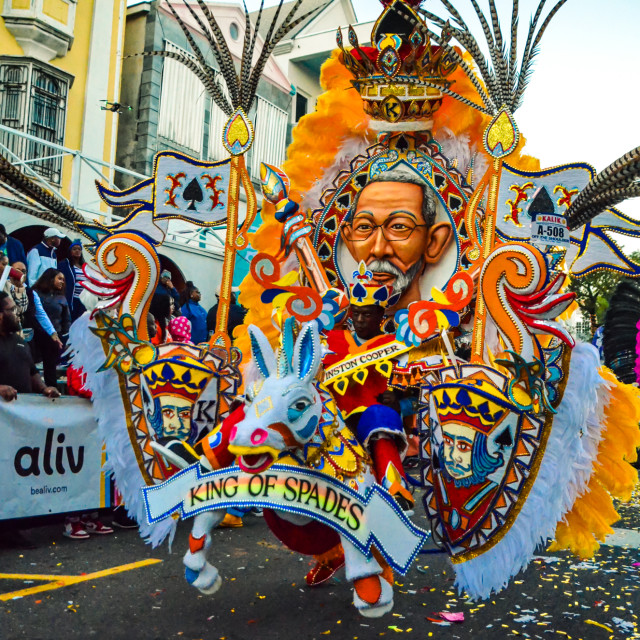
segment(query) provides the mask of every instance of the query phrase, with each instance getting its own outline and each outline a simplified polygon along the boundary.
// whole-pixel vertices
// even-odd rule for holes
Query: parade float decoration
[[[522,154],[524,140],[513,117],[522,101],[542,35],[564,2],[557,2],[545,16],[540,2],[530,23],[523,52],[518,53],[518,2],[513,2],[510,30],[504,35],[494,1],[487,16],[473,3],[485,37],[489,59],[452,2],[441,0],[450,16],[446,20],[410,0],[389,0],[373,29],[370,46],[360,44],[353,28],[337,34],[338,51],[322,68],[326,90],[314,112],[298,123],[283,171],[306,214],[307,233],[332,287],[348,291],[361,259],[379,282],[394,283],[400,298],[385,326],[409,351],[380,357],[376,365],[388,367],[390,388],[420,393],[420,427],[424,505],[437,544],[451,557],[459,587],[473,597],[489,597],[529,563],[538,545],[555,536],[554,548],[567,548],[584,557],[592,555],[617,518],[611,496],[627,499],[638,476],[627,462],[636,458],[638,401],[635,390],[616,383],[590,346],[576,344],[560,318],[571,308],[573,296],[565,290],[568,281],[604,268],[635,278],[640,267],[617,246],[616,234],[638,237],[640,225],[614,207],[625,198],[637,196],[640,150],[633,150],[598,175],[587,163],[575,163],[542,170],[537,161]],[[244,282],[239,299],[251,309],[246,322],[258,324],[274,339],[266,311],[254,302],[268,299],[275,285],[255,278]],[[264,224],[252,240],[258,260],[281,249],[271,240],[276,227],[290,218],[263,213]],[[293,281],[290,261],[280,260],[279,277]],[[409,193],[415,183],[423,187],[422,203]],[[344,379],[356,379],[364,368],[342,371]],[[333,140],[319,134],[328,128],[337,133]]]
[[[378,617],[393,607],[393,570],[405,573],[428,536],[406,518],[412,506],[400,460],[406,449],[405,429],[412,420],[419,432],[425,507],[435,543],[452,559],[458,588],[479,599],[505,587],[548,538],[580,555],[591,555],[617,518],[611,497],[628,498],[636,478],[629,464],[639,437],[640,402],[635,391],[601,369],[593,348],[575,343],[560,318],[573,304],[566,281],[602,268],[637,277],[640,269],[615,243],[615,233],[640,237],[640,226],[614,206],[637,194],[640,152],[634,150],[597,175],[587,163],[544,169],[522,153],[524,142],[515,122],[542,34],[565,0],[560,0],[543,19],[543,1],[532,18],[521,59],[517,50],[518,3],[514,1],[509,34],[503,34],[494,0],[487,18],[473,1],[487,41],[489,60],[450,0],[441,0],[450,15],[447,21],[413,0],[386,0],[368,45],[359,44],[354,28],[338,32],[338,49],[322,69],[327,91],[295,128],[286,166],[262,168],[263,223],[250,239],[248,233],[257,202],[242,159],[255,136],[248,116],[260,75],[275,44],[313,11],[295,20],[299,0],[278,27],[280,3],[257,61],[253,63],[257,34],[247,15],[243,56],[238,73],[213,14],[202,0],[198,8],[184,4],[207,38],[228,90],[222,92],[206,59],[175,12],[197,59],[170,52],[148,52],[178,60],[197,76],[229,119],[222,135],[229,159],[211,164],[166,151],[157,155],[152,177],[123,192],[98,187],[108,205],[135,207],[118,225],[83,225],[96,246],[88,287],[103,299],[95,313],[75,325],[71,336],[76,362],[85,369],[115,478],[144,536],[156,544],[172,531],[177,517],[195,516],[185,559],[187,581],[205,593],[215,593],[222,581],[206,557],[214,543],[211,533],[227,506],[262,506],[271,530],[291,549],[316,556],[318,563],[306,581],[314,586],[344,563],[360,613]],[[228,226],[218,328],[207,345],[150,344],[145,316],[160,273],[157,252],[171,217],[202,225]],[[250,311],[233,349],[225,331],[234,256],[249,240],[258,252],[239,298]],[[371,307],[381,326],[370,338],[345,319],[358,306]],[[244,403],[231,412],[231,401],[238,392],[240,358],[234,347],[243,353]],[[241,184],[248,200],[247,218],[238,230],[238,197]]]

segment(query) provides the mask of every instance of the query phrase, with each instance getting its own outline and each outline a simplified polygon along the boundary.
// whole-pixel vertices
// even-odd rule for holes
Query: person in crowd
[[[190,320],[183,316],[171,318],[169,325],[169,332],[173,341],[175,342],[188,343],[193,344],[192,337],[192,326]]]
[[[16,314],[22,328],[24,325],[24,321],[29,302],[26,287],[26,265],[22,262],[18,261],[11,264],[11,269],[5,290],[13,299],[16,305]]]
[[[0,397],[5,401],[11,401],[16,399],[20,393],[39,393],[51,398],[56,398],[61,395],[55,386],[47,385],[42,380],[32,360],[30,351],[24,340],[19,336],[20,326],[16,314],[16,308],[12,298],[5,292],[0,292]]]
[[[37,245],[31,249],[27,255],[28,279],[28,284],[33,287],[35,283],[47,268],[57,268],[57,250],[61,241],[65,236],[62,232],[52,227],[45,230],[42,241]]]
[[[237,326],[243,324],[247,310],[239,304],[237,302],[235,292],[232,292],[230,302],[230,306],[227,327],[227,333],[233,340],[233,332]],[[218,301],[208,312],[206,321],[207,325],[207,329],[210,334],[216,332],[216,321],[219,303],[219,294],[216,294]]]
[[[8,266],[9,264],[9,259],[6,253],[0,251],[0,274],[3,272],[4,268]]]
[[[45,311],[39,296],[31,287],[26,286],[25,290],[27,297],[27,307],[23,319],[23,329],[32,329],[33,335],[38,337],[30,343],[32,348],[32,356],[35,362],[40,362],[42,358],[39,352],[37,344],[41,341],[51,340],[56,345],[58,350],[61,351],[64,345],[51,321]]]
[[[182,295],[182,302],[181,311],[183,316],[189,319],[191,323],[191,333],[192,339],[195,344],[206,342],[208,338],[207,321],[207,312],[200,304],[201,294],[198,288],[194,285],[192,281],[187,281],[185,290]]]
[[[90,534],[95,535],[107,535],[113,533],[113,528],[107,526],[100,521],[98,511],[87,514],[77,512],[73,514],[68,514],[65,518],[63,533],[64,536],[76,540],[89,538]],[[69,395],[90,399],[92,395],[89,389],[85,387],[86,379],[86,375],[83,370],[72,365],[67,368],[67,386]]]
[[[65,277],[65,293],[71,316],[72,323],[86,311],[85,306],[79,298],[83,290],[82,283],[86,278],[83,269],[84,260],[82,244],[80,240],[74,240],[69,247],[69,258],[59,262],[58,267]]]
[[[9,263],[19,262],[26,263],[26,256],[24,247],[19,240],[8,235],[4,225],[0,223],[0,250],[8,256]]]
[[[180,315],[180,296],[171,279],[171,272],[165,269],[161,273],[160,281],[156,289],[156,294],[169,295],[173,300],[175,307],[174,315]]]
[[[14,400],[21,394],[38,393],[50,398],[57,398],[60,394],[55,387],[47,386],[38,374],[28,346],[19,334],[20,326],[16,313],[15,303],[10,295],[3,291],[0,294],[0,401],[9,402]],[[0,546],[7,547],[34,548],[33,543],[24,535],[15,522],[5,520],[0,528]]]
[[[55,268],[47,268],[34,285],[34,289],[41,301],[42,305],[58,336],[64,341],[68,333],[71,322],[70,312],[65,295],[65,279],[63,273]],[[47,385],[56,386],[57,376],[56,370],[61,350],[58,344],[50,340],[41,340],[38,344],[42,358],[44,378]]]
[[[169,331],[169,325],[172,315],[171,309],[172,303],[172,299],[169,295],[156,293],[151,300],[150,309],[150,313],[153,317],[155,321],[155,335],[151,338],[151,342],[157,346],[166,342],[171,342],[171,337]]]
[[[150,311],[147,314],[147,329],[150,341],[156,336],[157,330],[156,322],[155,318]]]

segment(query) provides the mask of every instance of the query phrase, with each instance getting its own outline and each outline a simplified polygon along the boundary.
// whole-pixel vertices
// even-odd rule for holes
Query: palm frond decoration
[[[28,208],[24,205],[7,200],[3,204],[16,209],[26,211],[32,215],[45,219],[65,227],[75,230],[74,222],[84,222],[84,218],[78,211],[62,200],[56,195],[43,187],[30,177],[23,173],[3,155],[0,154],[0,184],[20,197],[30,199],[42,208]]]
[[[640,147],[637,147],[618,159],[601,172],[595,176],[570,205],[565,213],[569,229],[576,229],[590,220],[600,213],[614,206],[627,199],[640,196]]]
[[[480,96],[482,105],[472,104],[477,110],[494,117],[505,108],[511,115],[521,106],[525,91],[532,74],[534,60],[538,52],[541,39],[551,21],[567,0],[558,0],[538,28],[547,0],[541,0],[530,22],[522,57],[518,66],[518,46],[519,0],[512,0],[510,29],[508,34],[503,33],[495,0],[489,0],[489,17],[485,15],[477,0],[470,0],[481,26],[489,53],[488,59],[483,53],[481,46],[458,11],[450,0],[439,0],[450,14],[446,19],[428,10],[418,9],[419,13],[443,31],[439,35],[402,10],[398,3],[393,5],[395,9],[438,44],[447,48],[447,54],[453,56]],[[480,75],[479,80],[473,69],[448,42],[452,36],[471,56]],[[466,104],[470,101],[449,88],[445,93]]]
[[[295,16],[304,0],[297,0],[280,24],[278,23],[284,0],[280,0],[255,63],[253,65],[258,39],[258,32],[263,14],[264,4],[263,0],[257,13],[255,27],[252,23],[244,0],[243,5],[245,16],[245,30],[242,55],[238,69],[217,20],[204,0],[197,0],[199,10],[188,0],[183,0],[184,5],[194,19],[207,41],[216,63],[218,71],[207,60],[207,53],[196,41],[188,28],[171,3],[166,3],[182,30],[192,50],[195,60],[189,56],[175,52],[155,50],[134,54],[136,56],[157,56],[177,60],[198,77],[217,106],[229,117],[240,107],[248,114],[254,102],[259,81],[269,58],[278,43],[299,25],[324,9],[327,2],[297,17]],[[224,81],[227,91],[227,96],[220,84],[220,77]]]

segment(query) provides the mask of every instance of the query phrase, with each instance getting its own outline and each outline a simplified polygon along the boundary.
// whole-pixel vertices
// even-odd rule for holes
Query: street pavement
[[[498,639],[514,637],[578,639],[639,638],[637,622],[640,609],[640,564],[640,513],[637,498],[632,505],[620,508],[622,519],[616,526],[616,533],[592,560],[582,561],[564,553],[547,554],[542,550],[539,557],[503,591],[486,602],[474,602],[454,590],[454,573],[444,555],[420,555],[406,576],[396,576],[394,611],[379,620],[361,618],[351,604],[351,591],[342,574],[323,587],[312,590],[304,585],[304,576],[310,567],[310,559],[284,549],[268,530],[262,518],[247,515],[243,529],[216,529],[210,559],[223,576],[223,587],[213,596],[203,596],[184,581],[181,558],[187,546],[189,522],[181,523],[170,554],[166,545],[153,550],[140,539],[136,530],[118,531],[112,535],[76,542],[62,537],[62,525],[38,528],[29,532],[37,547],[33,550],[0,550],[0,639],[46,640],[85,638],[134,639],[306,640],[395,638]],[[439,613],[463,613],[464,621],[445,624]],[[426,518],[417,511],[415,523],[426,527]]]

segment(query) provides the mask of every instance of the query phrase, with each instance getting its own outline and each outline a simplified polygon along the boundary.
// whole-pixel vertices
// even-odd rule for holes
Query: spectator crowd
[[[65,235],[55,227],[44,230],[41,242],[26,252],[21,241],[8,235],[4,226],[0,223],[0,290],[6,294],[5,305],[10,303],[17,322],[16,333],[28,346],[33,363],[40,364],[45,387],[59,389],[60,379],[66,376],[67,365],[64,352],[71,324],[86,311],[82,298],[83,288],[82,284],[85,279],[83,248],[81,240],[75,240],[69,245],[66,258],[58,259],[58,250]],[[157,345],[168,342],[204,343],[214,331],[218,304],[207,310],[201,305],[201,292],[193,282],[187,281],[183,291],[179,292],[173,283],[170,271],[164,269],[150,306],[149,327],[153,343]],[[246,311],[237,303],[233,294],[228,325],[229,334],[243,322]]]
[[[22,394],[42,394],[51,398],[60,397],[60,390],[73,395],[90,396],[83,386],[84,375],[67,362],[65,352],[70,326],[87,310],[83,302],[84,260],[81,240],[71,242],[65,259],[58,259],[58,251],[65,234],[53,227],[45,230],[41,241],[26,253],[21,241],[8,235],[4,225],[0,224],[0,402],[10,402]],[[201,304],[201,292],[193,282],[188,281],[180,293],[174,285],[170,271],[164,270],[151,302],[148,324],[151,341],[156,345],[168,342],[200,344],[206,342],[215,329],[217,304],[207,311]],[[96,514],[68,514],[63,532],[70,538],[81,539],[93,534],[113,533],[113,529],[102,524]],[[21,546],[24,542],[20,532],[5,521],[0,543]],[[230,336],[237,325],[242,324],[246,311],[236,303],[234,295],[229,317],[228,329]],[[120,519],[123,527],[132,525],[124,513]]]

